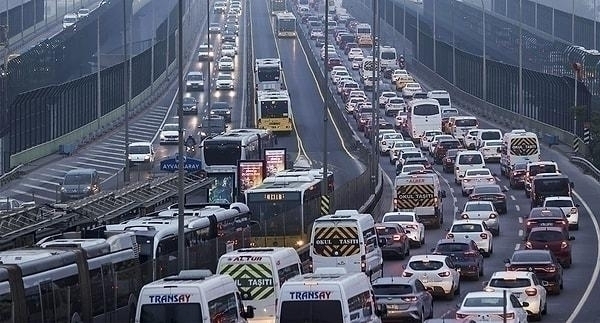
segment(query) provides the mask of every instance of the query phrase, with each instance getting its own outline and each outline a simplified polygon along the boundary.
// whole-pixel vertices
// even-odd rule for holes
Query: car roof
[[[474,200],[472,201],[466,201],[465,206],[468,204],[484,204],[493,205],[493,203],[494,202],[490,201]]]
[[[454,239],[447,239],[446,238],[438,240],[437,245],[444,244],[450,244],[448,243],[457,244],[470,244],[468,243],[472,240],[467,241],[461,240],[457,241]]]
[[[550,197],[546,197],[545,200],[546,201],[563,200],[573,201],[573,198],[568,196],[554,196]]]
[[[390,276],[386,276],[388,277],[381,277],[376,279],[371,283],[373,286],[378,285],[384,285],[399,284],[412,285],[416,279],[415,277]]]
[[[426,260],[433,261],[445,261],[446,257],[447,259],[449,257],[445,255],[437,255],[430,254],[426,255],[415,255],[410,258],[408,262],[419,261],[428,261]]]
[[[133,142],[128,145],[131,146],[146,146],[150,145],[150,146],[153,144],[147,141],[141,141],[139,142]]]
[[[468,292],[465,297],[465,299],[468,298],[477,298],[496,297],[504,297],[504,295],[503,291],[475,291],[471,292]],[[496,307],[494,306],[489,306],[492,307]]]
[[[562,217],[560,218],[565,217],[564,213],[560,207],[537,207],[530,210],[530,212],[529,217],[533,216],[540,217],[558,217],[556,216]]]

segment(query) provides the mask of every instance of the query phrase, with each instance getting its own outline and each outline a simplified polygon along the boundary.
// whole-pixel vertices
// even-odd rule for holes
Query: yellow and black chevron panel
[[[228,263],[221,266],[220,271],[221,274],[228,274],[234,279],[242,295],[242,300],[262,300],[274,295],[274,288],[272,271],[269,265],[264,263],[256,263],[244,264]]]
[[[319,227],[315,229],[315,235],[313,247],[316,254],[327,257],[335,257],[356,255],[360,253],[360,246],[358,232],[358,228],[355,226],[336,226],[332,227]]]
[[[396,187],[396,207],[400,209],[408,209],[416,207],[431,206],[435,206],[435,189],[434,185],[401,185]]]
[[[522,138],[514,138],[511,142],[510,151],[512,155],[521,156],[528,156],[533,155],[538,153],[539,146],[536,138],[532,137],[526,137]]]
[[[321,215],[325,215],[329,214],[330,210],[330,200],[329,196],[325,195],[322,195],[320,201],[320,213]]]

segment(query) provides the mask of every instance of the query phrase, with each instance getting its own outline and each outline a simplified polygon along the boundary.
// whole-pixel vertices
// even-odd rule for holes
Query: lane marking
[[[585,304],[595,286],[597,280],[600,272],[600,262],[596,262],[591,278],[584,293],[576,307],[572,313],[567,320],[566,323],[572,323],[575,319]],[[592,221],[597,236],[596,241],[597,245],[596,246],[598,252],[600,252],[600,227],[597,220],[595,215],[589,206],[577,192],[573,190],[573,195],[579,200],[588,213]]]
[[[515,201],[516,199],[514,195],[510,195],[511,200]]]
[[[455,189],[454,191],[454,188],[450,187],[449,190],[451,193],[454,193]]]
[[[523,231],[522,229],[519,229],[518,234],[519,237],[523,237],[524,232]]]
[[[514,250],[516,251],[520,249],[520,245],[518,242],[515,246],[515,249]]]
[[[518,213],[520,210],[520,206],[519,205],[515,205],[515,208]],[[521,220],[522,222],[522,219]]]
[[[518,220],[521,225],[523,222],[523,217],[519,217]]]
[[[457,197],[453,196],[453,200],[455,204],[457,201]]]
[[[507,191],[510,189],[505,185],[503,186],[506,191]]]

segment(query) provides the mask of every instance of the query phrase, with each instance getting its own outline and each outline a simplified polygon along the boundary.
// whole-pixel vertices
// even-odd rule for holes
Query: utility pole
[[[375,132],[376,130],[375,123],[377,120],[377,116],[376,112],[378,109],[377,76],[379,74],[380,62],[377,56],[377,48],[379,41],[377,33],[378,4],[378,0],[373,0],[372,4],[373,12],[372,35],[372,102],[371,125],[370,123],[371,131],[370,139],[371,141],[371,187],[374,192],[376,186],[378,165],[376,155],[376,136]]]
[[[178,27],[177,52],[178,74],[178,89],[177,93],[178,103],[177,109],[178,121],[178,191],[178,267],[179,271],[185,269],[186,265],[185,259],[184,218],[184,192],[183,188],[184,184],[184,161],[185,155],[183,142],[184,142],[183,134],[184,132],[183,112],[182,108],[183,104],[183,92],[184,88],[183,79],[183,0],[178,0]]]
[[[207,117],[210,117],[211,113],[211,86],[212,72],[211,65],[212,59],[215,59],[214,51],[211,57],[211,52],[213,49],[211,45],[210,28],[210,0],[207,0],[207,8],[206,6],[207,14],[207,42],[208,50],[207,73],[207,78],[206,76],[207,84],[207,88],[206,92],[207,96]],[[210,127],[210,122],[208,126]],[[206,125],[203,126],[206,127]],[[206,132],[209,133],[211,132]]]
[[[328,69],[328,62],[329,56],[328,52],[329,40],[329,1],[325,0],[325,17],[324,34],[325,38],[324,43],[324,56],[323,73],[324,77],[321,81],[321,86],[324,97],[323,116],[323,176],[321,192],[321,196],[328,196],[328,160],[327,156],[328,152],[328,138],[327,134],[328,126],[328,106],[329,100],[327,80],[329,72]]]
[[[483,66],[482,75],[483,97],[483,101],[487,101],[487,83],[486,52],[486,20],[485,5],[483,0],[481,0],[482,10],[482,36],[483,40],[482,61],[482,68]]]
[[[125,147],[124,166],[123,172],[124,182],[126,183],[130,181],[130,170],[128,158],[129,152],[129,111],[130,97],[131,93],[129,87],[130,83],[129,74],[129,67],[131,63],[128,56],[127,27],[127,0],[123,0],[123,47],[124,63],[124,81],[123,79],[124,87],[125,109],[125,117],[124,121],[125,127],[125,138],[124,143]]]
[[[0,25],[0,46],[4,46],[4,55],[3,59],[4,63],[0,72],[0,81],[2,88],[2,102],[0,102],[0,113],[4,114],[8,112],[9,98],[8,99],[9,87],[8,56],[9,56],[9,37],[8,14],[8,7],[7,9],[7,25]],[[0,135],[0,175],[8,171],[9,171],[10,165],[8,158],[7,142]],[[9,126],[8,123],[4,125],[0,124],[0,126]],[[0,129],[0,133],[4,130]]]

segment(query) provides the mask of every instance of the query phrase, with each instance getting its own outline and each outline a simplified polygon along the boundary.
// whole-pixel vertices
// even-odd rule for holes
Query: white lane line
[[[515,249],[514,250],[516,251],[520,249],[520,245],[518,242],[515,246]]]
[[[450,187],[449,191],[452,193],[456,192],[455,191],[455,189],[451,187]]]
[[[523,233],[524,233],[522,229],[519,229],[518,234],[519,237],[523,237]]]
[[[572,313],[567,320],[566,323],[572,323],[575,319],[585,304],[595,286],[597,280],[600,272],[600,262],[596,262],[592,276],[584,293],[576,307]],[[588,205],[577,192],[573,191],[573,195],[579,200],[588,213],[593,223],[597,238],[596,239],[597,246],[596,247],[600,253],[600,227],[596,218],[596,217]]]
[[[523,217],[519,217],[518,220],[521,225],[523,222]]]
[[[514,195],[510,195],[511,200],[515,201],[516,199]]]
[[[457,197],[453,197],[454,204],[455,203],[457,202]]]
[[[519,205],[515,205],[515,208],[518,213],[520,210],[520,206]],[[522,219],[521,220],[522,222]]]
[[[504,184],[504,189],[507,191],[510,189],[505,185]]]

